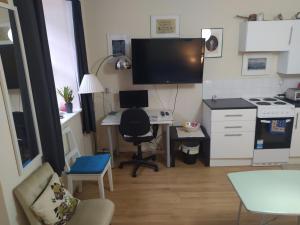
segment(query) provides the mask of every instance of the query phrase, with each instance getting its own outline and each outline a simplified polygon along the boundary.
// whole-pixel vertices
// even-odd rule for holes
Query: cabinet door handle
[[[293,34],[293,25],[290,30],[289,43],[290,46],[291,42]]]
[[[239,137],[243,135],[241,134],[226,134],[223,136],[228,137]]]
[[[244,115],[240,114],[232,114],[228,115],[225,115],[225,117],[242,117]]]
[[[242,126],[225,126],[225,129],[237,129],[242,128]]]
[[[269,124],[271,123],[271,121],[265,120],[261,120],[260,122],[262,123]]]
[[[298,129],[298,125],[299,113],[297,113],[296,118],[295,129]]]

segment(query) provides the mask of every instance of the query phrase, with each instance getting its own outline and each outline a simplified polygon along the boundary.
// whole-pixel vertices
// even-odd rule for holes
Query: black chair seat
[[[129,137],[124,137],[123,135],[123,139],[127,142],[129,142],[133,143],[137,141],[138,138],[138,142],[149,142],[155,138],[152,136],[138,137],[139,138]]]

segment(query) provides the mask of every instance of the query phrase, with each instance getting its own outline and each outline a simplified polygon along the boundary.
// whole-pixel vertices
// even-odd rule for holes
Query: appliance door
[[[294,118],[266,118],[266,119],[259,118],[257,119],[256,128],[255,143],[254,148],[257,149],[283,149],[290,148],[293,128],[293,122]]]

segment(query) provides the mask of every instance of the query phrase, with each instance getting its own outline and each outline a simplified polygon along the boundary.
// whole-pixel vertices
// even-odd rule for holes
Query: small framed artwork
[[[178,38],[180,35],[180,20],[179,16],[169,15],[171,16],[151,16],[151,37],[154,38]]]
[[[268,75],[272,74],[272,63],[273,59],[272,54],[264,53],[249,53],[243,55],[242,71],[242,75],[248,76],[262,75]]]
[[[108,48],[108,55],[123,55],[130,56],[130,38],[128,35],[124,34],[107,34]]]
[[[222,57],[223,43],[223,28],[206,28],[201,30],[201,37],[204,38],[205,38],[205,57],[208,58],[215,58]]]

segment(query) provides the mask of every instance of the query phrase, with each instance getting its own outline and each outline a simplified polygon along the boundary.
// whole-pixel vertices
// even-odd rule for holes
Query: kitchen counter
[[[210,99],[206,99],[202,101],[212,110],[221,110],[240,109],[254,109],[258,108],[256,106],[241,98],[230,98],[226,99],[216,99],[214,100]]]

